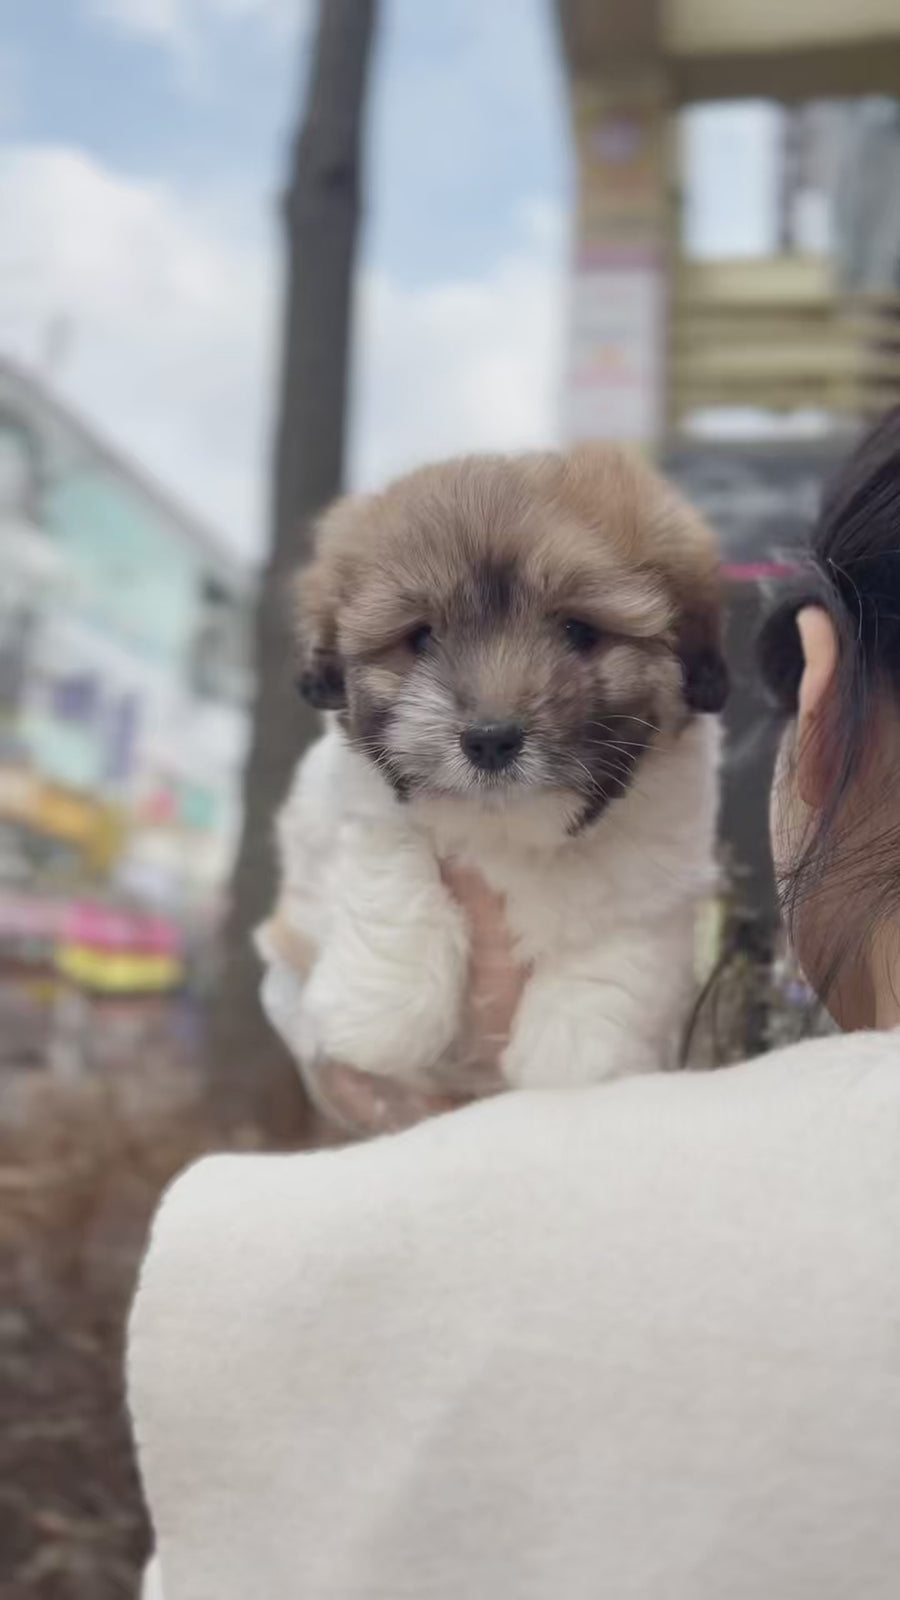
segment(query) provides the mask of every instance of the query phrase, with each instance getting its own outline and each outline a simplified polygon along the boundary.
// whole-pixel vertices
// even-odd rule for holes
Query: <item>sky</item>
[[[258,557],[266,537],[266,474],[282,262],[276,207],[302,99],[314,17],[313,0],[10,0],[0,8],[0,350],[34,366],[106,436],[126,449],[245,557]],[[371,486],[419,461],[456,451],[554,444],[558,439],[573,175],[564,87],[550,0],[381,0],[367,120],[365,217],[358,284],[349,475],[353,485]],[[683,132],[687,159],[686,234],[695,254],[760,253],[771,242],[776,128],[772,108],[750,104],[692,109]]]

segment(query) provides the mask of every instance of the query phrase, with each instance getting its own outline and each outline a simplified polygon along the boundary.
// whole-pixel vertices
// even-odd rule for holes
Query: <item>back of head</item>
[[[810,560],[801,588],[768,619],[759,644],[763,675],[781,714],[793,724],[797,716],[805,661],[797,618],[807,606],[819,608],[830,620],[836,642],[835,674],[813,732],[820,746],[818,764],[825,777],[822,802],[805,815],[802,829],[793,828],[786,857],[778,863],[781,900],[790,927],[813,901],[819,900],[818,922],[829,922],[827,937],[821,931],[811,980],[825,1000],[843,973],[866,957],[875,936],[900,910],[900,532],[900,411],[897,407],[860,441],[838,472],[827,493],[811,539]],[[786,762],[782,762],[782,785],[792,788]],[[788,739],[784,748],[795,757],[801,752]]]

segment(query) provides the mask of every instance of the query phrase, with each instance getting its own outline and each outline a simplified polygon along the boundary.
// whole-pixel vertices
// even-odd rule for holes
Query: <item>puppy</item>
[[[300,1063],[327,1060],[419,1085],[452,1072],[467,978],[467,933],[463,912],[442,881],[442,863],[475,870],[504,902],[517,956],[529,974],[498,1064],[500,1084],[515,1087],[594,1083],[672,1065],[693,983],[694,908],[714,882],[718,723],[728,684],[721,648],[718,556],[713,535],[667,482],[623,450],[591,445],[564,454],[470,458],[424,468],[376,495],[346,498],[323,516],[314,561],[299,581],[303,695],[330,714],[327,730],[301,763],[278,826],[284,878],[276,912],[257,940],[268,967],[263,1003]]]

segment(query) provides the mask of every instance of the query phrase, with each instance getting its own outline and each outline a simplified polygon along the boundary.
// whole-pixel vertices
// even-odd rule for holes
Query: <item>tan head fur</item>
[[[674,489],[638,458],[618,448],[591,445],[560,455],[466,458],[422,469],[375,495],[346,498],[321,520],[315,560],[299,580],[300,630],[305,659],[301,687],[314,704],[340,709],[349,735],[403,795],[451,795],[489,802],[523,789],[562,790],[576,798],[579,823],[589,821],[626,788],[642,755],[656,740],[674,738],[695,713],[721,710],[728,687],[721,651],[717,547],[712,533]]]

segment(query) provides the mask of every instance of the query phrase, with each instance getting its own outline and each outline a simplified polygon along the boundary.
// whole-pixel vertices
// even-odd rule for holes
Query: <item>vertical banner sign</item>
[[[655,447],[662,429],[664,387],[666,215],[665,101],[659,84],[652,80],[617,89],[595,84],[579,85],[574,96],[579,172],[579,224],[571,286],[568,364],[565,401],[565,433],[570,440],[597,438]]]

